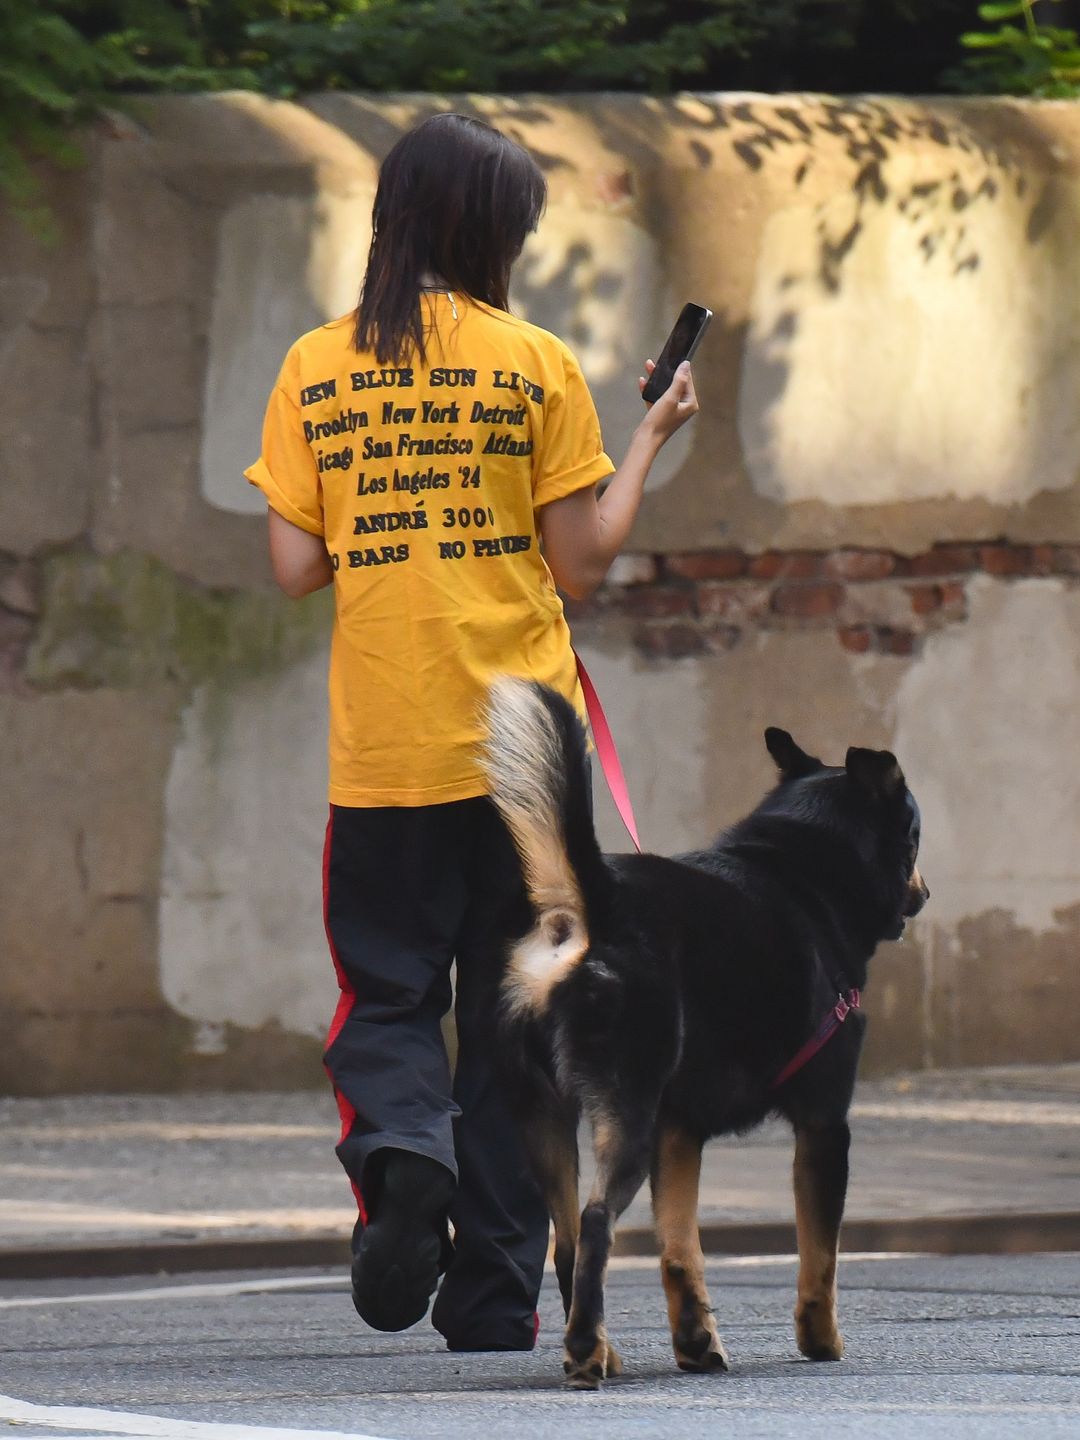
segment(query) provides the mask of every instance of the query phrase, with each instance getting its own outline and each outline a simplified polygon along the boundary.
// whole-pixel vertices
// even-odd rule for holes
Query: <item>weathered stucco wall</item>
[[[698,843],[755,800],[771,778],[760,732],[773,722],[834,761],[851,742],[895,747],[924,809],[924,869],[934,897],[903,946],[885,947],[874,968],[870,1061],[876,1068],[1080,1057],[1073,1019],[1080,1003],[1080,406],[1080,107],[1062,103],[849,101],[799,97],[687,96],[664,102],[628,97],[455,99],[522,138],[548,174],[550,206],[516,271],[516,308],[569,340],[581,357],[616,456],[641,410],[633,380],[684,298],[710,304],[717,316],[696,367],[703,413],[657,466],[631,550],[574,625],[620,738],[645,840],[662,851]],[[46,182],[66,240],[49,251],[4,218],[0,271],[0,989],[0,1092],[204,1084],[320,1083],[320,1037],[334,1000],[319,911],[328,596],[291,605],[269,586],[261,502],[238,473],[257,451],[260,412],[284,350],[296,334],[355,303],[379,159],[402,130],[443,102],[427,97],[319,97],[303,106],[222,95],[159,101],[91,138],[84,169]],[[621,845],[610,806],[599,800],[604,835]]]

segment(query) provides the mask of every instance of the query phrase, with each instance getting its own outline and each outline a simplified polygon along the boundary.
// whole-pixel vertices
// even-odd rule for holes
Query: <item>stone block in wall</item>
[[[107,472],[95,494],[91,537],[95,548],[109,555],[126,550],[154,556],[178,574],[207,585],[230,588],[267,582],[270,578],[265,521],[260,518],[227,514],[208,505],[199,492],[200,435],[196,426],[161,427],[113,434]]]
[[[36,225],[27,222],[6,205],[0,209],[0,351],[16,339],[19,328],[25,325],[42,329],[83,331],[96,301],[93,238],[93,213],[97,190],[96,141],[92,134],[83,138],[85,161],[81,166],[62,168],[46,164],[37,168],[35,176],[40,206],[45,213]]]
[[[156,897],[159,890],[163,791],[173,740],[178,695],[166,685],[137,693],[103,690],[22,697],[0,695],[0,732],[3,736],[5,791],[0,814],[0,910],[5,940],[0,950],[0,1011],[6,1015],[117,1014],[161,1005],[156,973]]]
[[[74,540],[86,531],[89,519],[89,499],[98,464],[91,379],[87,363],[87,340],[77,330],[55,329],[42,330],[22,323],[0,347],[0,550],[22,554]]]
[[[198,426],[202,418],[205,347],[197,325],[198,306],[189,298],[154,303],[113,305],[98,309],[92,341],[97,358],[102,400],[117,431],[125,435]]]
[[[192,242],[192,232],[199,219],[196,208],[166,170],[152,139],[153,111],[150,105],[144,113],[145,126],[125,126],[100,144],[100,196],[95,215],[95,236],[100,304],[136,306],[190,302],[200,289],[197,247]]]
[[[221,673],[199,687],[186,708],[170,767],[164,802],[163,875],[159,908],[161,985],[170,1005],[194,1024],[252,1032],[269,1023],[310,1038],[324,1034],[336,1000],[336,984],[325,941],[319,868],[326,821],[326,637],[315,651],[278,671],[232,681]]]

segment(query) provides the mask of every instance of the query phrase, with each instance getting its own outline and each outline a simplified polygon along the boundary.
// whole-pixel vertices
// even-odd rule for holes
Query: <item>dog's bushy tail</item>
[[[572,706],[552,689],[533,682],[503,676],[492,685],[486,715],[488,735],[481,757],[493,799],[515,841],[536,920],[533,930],[512,948],[507,990],[512,1009],[543,1009],[552,986],[569,973],[589,949],[589,922],[606,905],[612,879],[602,857],[591,817],[588,762],[583,728]]]

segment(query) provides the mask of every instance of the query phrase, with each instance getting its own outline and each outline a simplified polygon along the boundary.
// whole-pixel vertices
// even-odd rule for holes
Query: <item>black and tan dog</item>
[[[810,1359],[839,1360],[843,1347],[836,1314],[837,1243],[848,1178],[849,1110],[865,1023],[857,999],[878,942],[898,937],[929,896],[916,867],[920,815],[893,754],[853,747],[843,767],[830,767],[804,753],[784,730],[769,729],[764,737],[781,779],[754,811],[705,850],[671,859],[653,855],[602,856],[591,820],[584,734],[570,705],[542,686],[505,678],[492,689],[485,763],[494,798],[520,850],[535,923],[511,948],[503,991],[504,1052],[511,1058],[513,1090],[533,1163],[545,1189],[555,1228],[555,1265],[567,1316],[565,1367],[572,1384],[591,1389],[622,1366],[604,1330],[604,1284],[615,1223],[649,1174],[676,1362],[691,1371],[729,1368],[705,1284],[697,1221],[701,1150],[709,1136],[747,1131],[773,1112],[788,1118],[795,1133],[794,1185],[800,1262],[795,1323],[798,1347]],[[577,1128],[582,1112],[591,1123],[597,1168],[595,1185],[579,1218]]]

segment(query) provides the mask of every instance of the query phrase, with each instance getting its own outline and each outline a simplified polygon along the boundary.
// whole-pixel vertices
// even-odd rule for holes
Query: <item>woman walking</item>
[[[573,355],[559,339],[509,314],[507,295],[512,264],[542,214],[546,184],[531,156],[497,130],[465,116],[442,113],[400,139],[381,166],[368,266],[358,311],[301,337],[289,350],[267,407],[261,457],[246,473],[268,499],[270,552],[277,583],[296,598],[333,583],[336,609],[330,664],[330,812],[323,863],[326,930],[341,992],[324,1055],[343,1123],[338,1155],[351,1181],[360,1212],[354,1237],[353,1298],[360,1316],[377,1329],[399,1330],[421,1319],[444,1270],[432,1320],[453,1350],[531,1349],[548,1231],[546,1209],[526,1165],[500,1085],[493,1047],[495,994],[506,939],[528,924],[515,851],[488,799],[476,759],[482,703],[492,676],[506,672],[551,684],[584,711],[557,585],[577,598],[597,587],[631,530],[648,470],[662,444],[698,409],[688,365],[644,417],[617,469],[604,453],[595,408]],[[450,967],[456,960],[458,1057],[452,1081],[440,1026],[451,1000]]]

